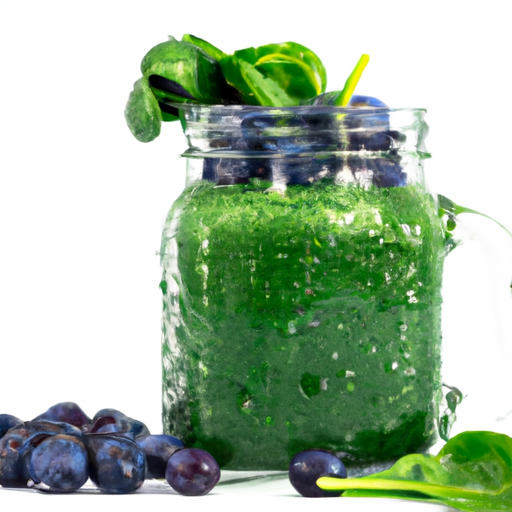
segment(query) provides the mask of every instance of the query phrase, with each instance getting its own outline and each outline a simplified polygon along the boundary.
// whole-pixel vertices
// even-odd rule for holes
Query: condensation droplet
[[[399,226],[401,226],[406,236],[411,236],[411,230],[409,225],[407,224],[402,224]]]

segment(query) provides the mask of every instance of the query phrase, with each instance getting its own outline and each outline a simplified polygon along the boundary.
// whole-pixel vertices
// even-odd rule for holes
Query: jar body
[[[396,186],[376,186],[368,182],[368,171],[380,162],[398,162],[396,152],[390,155],[381,152],[363,155],[331,152],[302,155],[280,154],[260,161],[251,154],[190,160],[189,185],[172,208],[163,231],[162,252],[164,304],[163,323],[164,430],[183,438],[186,444],[207,449],[225,469],[286,469],[292,456],[304,449],[321,448],[335,451],[349,464],[362,467],[396,459],[408,453],[424,450],[434,442],[441,390],[440,363],[441,276],[445,250],[445,232],[433,199],[419,179]],[[399,156],[400,168],[423,169],[418,153]],[[315,175],[298,184],[297,174]],[[216,178],[207,180],[210,168],[216,168]],[[245,175],[232,178],[242,168]]]

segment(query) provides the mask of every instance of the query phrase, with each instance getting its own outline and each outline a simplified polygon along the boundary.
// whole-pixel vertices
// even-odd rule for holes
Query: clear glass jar
[[[187,106],[182,111],[182,125],[188,141],[186,188],[171,209],[164,228],[161,249],[163,305],[163,430],[183,438],[186,444],[208,450],[225,469],[255,470],[287,469],[291,457],[303,449],[320,448],[334,451],[355,468],[379,467],[408,453],[425,451],[435,441],[441,394],[440,358],[441,340],[441,279],[444,259],[452,242],[424,181],[425,138],[428,131],[423,110],[407,109],[311,107]]]

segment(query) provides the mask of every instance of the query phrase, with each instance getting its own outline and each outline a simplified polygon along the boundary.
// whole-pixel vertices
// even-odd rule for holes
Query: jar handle
[[[444,411],[442,410],[439,418],[438,427],[439,437],[446,442],[450,437],[450,431],[452,426],[456,419],[455,411],[457,407],[463,399],[463,394],[458,388],[443,383],[443,387],[449,390],[443,397]],[[458,205],[450,199],[438,193],[437,197],[439,210],[438,213],[442,219],[445,215],[448,217],[446,223],[446,230],[451,233],[455,228],[457,224],[457,215],[464,213],[469,213],[479,215],[492,221],[499,226],[512,238],[512,233],[502,224],[495,219],[485,214],[475,210]],[[510,286],[512,289],[512,281]]]

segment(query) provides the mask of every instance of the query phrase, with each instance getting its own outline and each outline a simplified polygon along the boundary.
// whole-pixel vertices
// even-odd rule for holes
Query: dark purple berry
[[[0,439],[4,436],[7,431],[16,426],[23,423],[23,421],[14,416],[7,414],[0,414]]]
[[[168,460],[177,450],[184,447],[183,443],[175,436],[163,435],[157,435],[139,436],[135,441],[143,450],[146,457],[147,467],[146,478],[150,478],[161,479],[165,478],[165,473]]]
[[[335,476],[343,478],[347,477],[346,469],[343,463],[335,456],[328,451],[316,449],[301,452],[294,456],[290,462],[289,471],[289,478],[292,485],[302,496],[309,497],[335,497],[340,496],[340,491],[328,491],[320,489],[315,482],[322,476]]]
[[[57,492],[72,492],[83,486],[88,478],[88,457],[84,444],[76,437],[60,434],[44,438],[32,451],[28,468],[29,474],[36,485],[47,490]]]
[[[206,451],[196,448],[185,448],[175,452],[169,459],[165,473],[165,478],[172,488],[180,494],[188,496],[201,496],[210,492],[220,479],[220,470],[218,465],[214,458]]]
[[[31,421],[24,422],[24,427],[28,429],[31,433],[64,434],[80,437],[82,435],[82,431],[75,426],[66,422],[61,422],[46,420],[35,420]]]
[[[129,434],[134,438],[143,435],[149,435],[150,433],[146,425],[140,421],[131,418],[116,409],[106,408],[97,412],[91,422],[90,432],[103,433],[124,433]]]
[[[94,484],[103,492],[111,494],[125,494],[137,490],[144,482],[146,470],[146,464],[144,452],[134,441],[121,435],[111,434],[85,434],[84,438],[89,458],[89,467],[90,477]]]
[[[26,466],[25,455],[33,448],[28,439],[34,434],[22,426],[18,426],[9,430],[0,440],[0,485],[4,487],[13,488],[21,488],[26,487],[29,479],[28,472]]]
[[[43,413],[35,417],[33,421],[43,420],[47,420],[55,422],[63,422],[68,423],[80,429],[91,421],[89,417],[84,412],[75,402],[63,402],[54,405]]]

